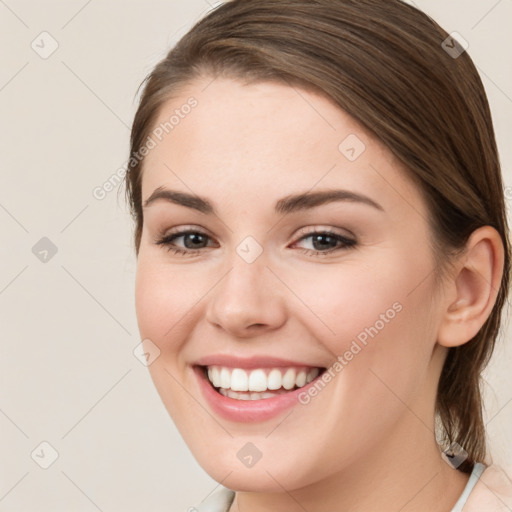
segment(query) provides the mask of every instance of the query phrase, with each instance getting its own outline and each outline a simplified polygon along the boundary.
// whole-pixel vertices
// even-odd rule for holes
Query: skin
[[[192,95],[199,103],[146,157],[142,185],[143,202],[160,186],[205,197],[216,207],[216,216],[158,199],[145,209],[136,280],[136,312],[142,339],[149,338],[162,352],[148,369],[165,406],[197,460],[212,477],[238,493],[231,510],[328,512],[333,510],[394,512],[447,511],[455,504],[469,477],[444,463],[434,437],[434,410],[436,387],[448,347],[467,342],[484,323],[496,299],[504,256],[498,234],[488,226],[476,231],[448,277],[436,286],[427,208],[417,188],[391,153],[352,118],[321,95],[275,83],[244,84],[232,79],[207,77],[192,83],[164,105],[156,124],[163,122]],[[214,354],[278,356],[328,368],[362,331],[376,322],[396,302],[402,308],[314,399],[266,421],[241,424],[218,417],[203,398],[191,365],[201,357]],[[287,195],[333,188],[350,190],[373,199],[383,210],[359,202],[337,201],[285,215],[274,213],[274,203]],[[195,255],[174,254],[154,241],[177,228],[201,230],[208,237]],[[300,239],[315,229],[333,231],[356,240],[356,247],[332,244],[320,250],[338,249],[327,254],[314,254],[313,237]],[[237,246],[250,235],[262,246],[263,253],[250,265],[236,253]],[[337,148],[350,133],[365,143],[366,150],[352,163]],[[237,457],[238,451],[249,441],[263,454],[261,460],[249,469]],[[184,237],[174,240],[176,246],[186,250]]]

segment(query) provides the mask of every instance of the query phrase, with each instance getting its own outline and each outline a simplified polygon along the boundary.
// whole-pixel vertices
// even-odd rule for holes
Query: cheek
[[[365,397],[369,400],[388,386],[400,396],[412,396],[420,386],[428,368],[431,353],[435,343],[435,324],[432,320],[433,310],[429,307],[431,279],[425,279],[431,272],[430,261],[425,257],[424,261],[395,255],[391,261],[370,265],[343,265],[338,268],[320,269],[303,281],[290,273],[288,279],[297,295],[303,299],[309,310],[302,317],[306,327],[339,363],[333,369],[335,374],[342,374],[343,389],[348,395]],[[361,394],[362,389],[368,393]]]
[[[416,277],[420,272],[416,269],[393,260],[387,266],[382,262],[372,262],[367,265],[348,262],[337,265],[328,265],[307,271],[303,269],[292,269],[283,277],[303,304],[297,301],[296,312],[302,307],[302,315],[295,314],[297,318],[303,318],[308,330],[315,331],[315,338],[322,342],[333,354],[339,354],[348,349],[352,340],[357,339],[363,343],[390,330],[390,326],[397,323],[398,318],[406,316],[402,311],[415,306],[415,296],[409,292],[418,284]],[[303,279],[304,274],[309,277]]]
[[[177,351],[180,347],[174,342],[170,344],[171,340],[182,340],[180,334],[194,313],[194,308],[208,291],[208,283],[204,280],[199,280],[192,270],[192,266],[180,268],[179,272],[174,271],[161,262],[147,258],[139,258],[137,268],[135,292],[135,302],[137,318],[140,333],[142,337],[154,340],[159,346],[161,350],[170,351]],[[163,342],[167,346],[162,346]]]
[[[189,337],[190,323],[194,316],[194,306],[198,301],[198,288],[191,282],[192,274],[185,269],[176,272],[156,258],[141,250],[138,260],[135,287],[135,301],[137,320],[141,339],[150,339],[160,350],[159,356],[147,367],[153,382],[169,413],[178,423],[187,419],[187,412],[193,404],[188,394],[183,391],[183,382],[185,382],[184,366],[180,359],[183,347]]]

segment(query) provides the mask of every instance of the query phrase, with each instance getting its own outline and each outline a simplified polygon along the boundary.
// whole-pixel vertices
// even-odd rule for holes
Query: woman
[[[137,255],[136,307],[140,333],[150,352],[159,355],[149,365],[151,376],[166,407],[197,460],[224,488],[195,510],[236,511],[403,511],[510,510],[512,490],[506,473],[487,459],[479,384],[481,372],[492,353],[508,289],[510,254],[502,181],[488,103],[480,79],[464,47],[419,10],[397,0],[235,0],[218,7],[191,29],[148,77],[133,124],[127,194],[135,221],[135,247]]]

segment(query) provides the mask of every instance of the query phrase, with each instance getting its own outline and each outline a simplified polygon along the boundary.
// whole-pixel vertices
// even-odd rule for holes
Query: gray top
[[[229,489],[221,488],[221,489],[209,497],[198,506],[188,509],[191,512],[228,512],[229,509],[235,497],[235,493]],[[485,465],[480,463],[476,463],[473,468],[471,475],[461,495],[451,512],[461,512],[468,499],[470,494],[485,468]]]
[[[187,510],[187,512],[228,512],[229,509],[233,501],[235,496],[234,492],[226,488],[222,488],[216,492],[201,503],[201,504]]]
[[[476,463],[473,468],[472,472],[463,492],[451,512],[461,512],[468,499],[469,496],[475,485],[479,479],[485,468],[485,465],[480,463]]]

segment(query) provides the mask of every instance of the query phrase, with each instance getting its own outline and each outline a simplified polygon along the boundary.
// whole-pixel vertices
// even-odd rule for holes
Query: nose
[[[206,313],[206,318],[210,323],[234,336],[241,338],[247,338],[280,328],[286,321],[286,312],[284,296],[285,290],[273,272],[266,267],[265,259],[261,257],[249,264],[236,254],[231,268],[211,291]]]

